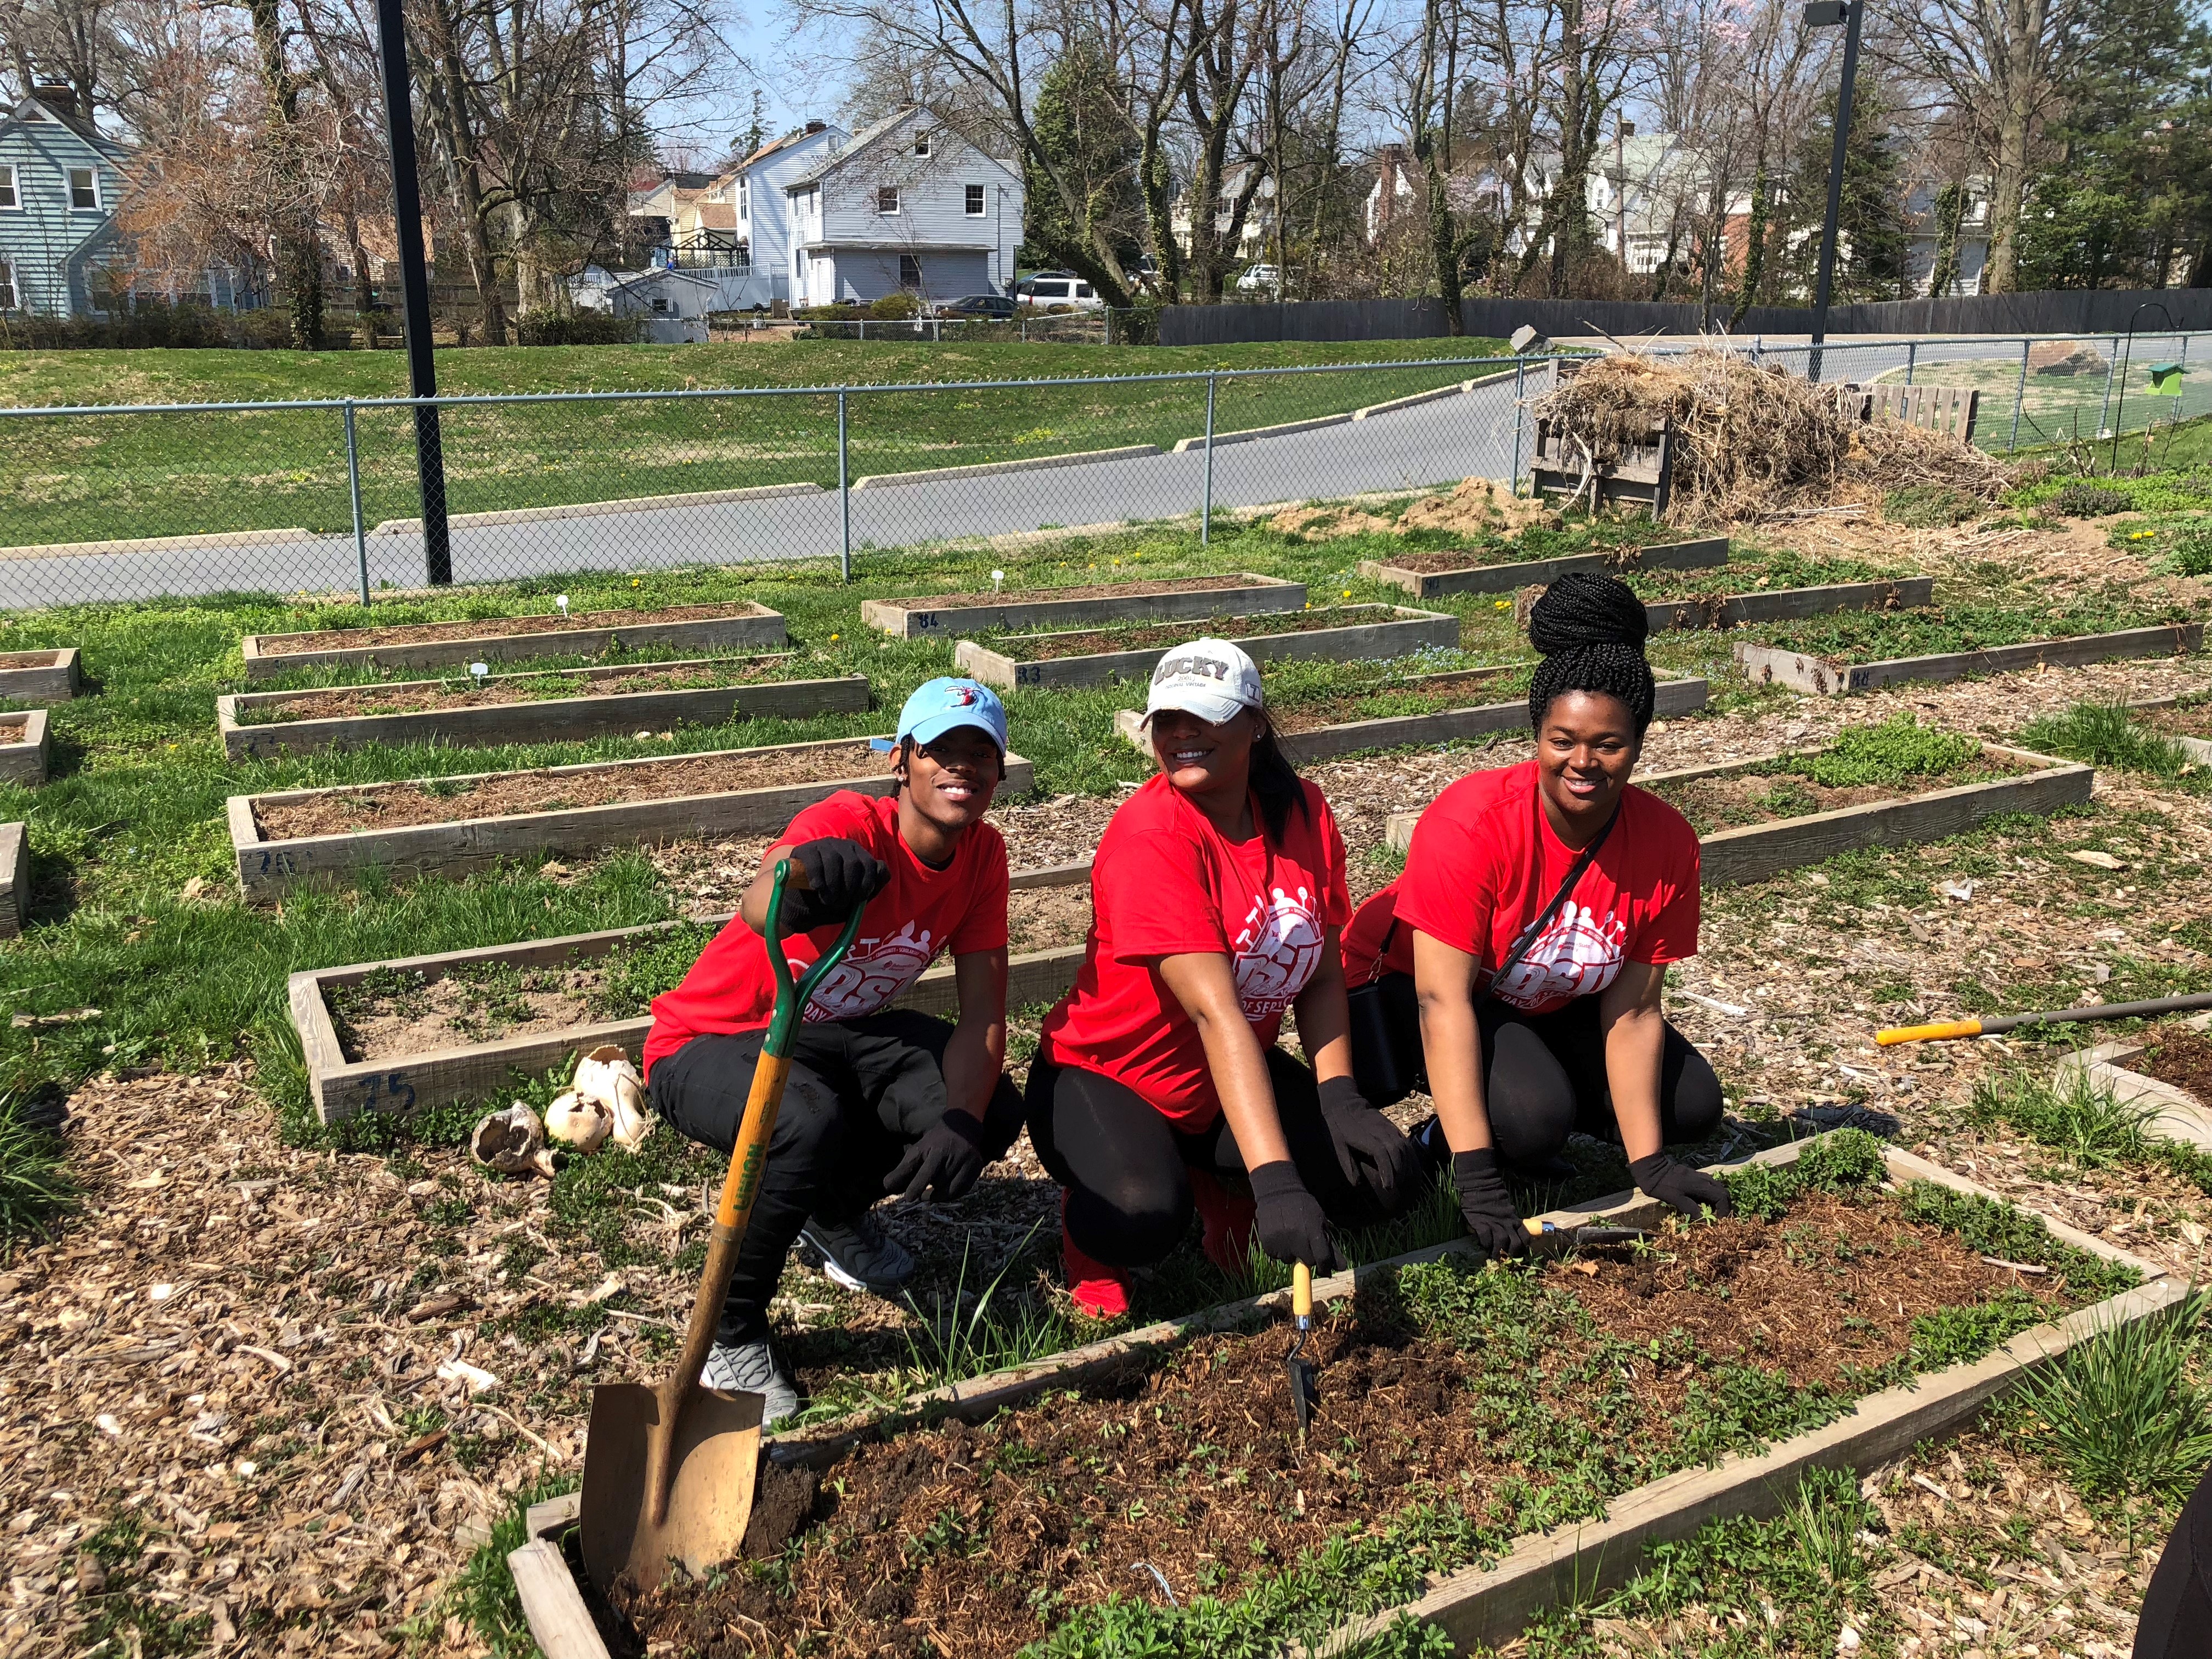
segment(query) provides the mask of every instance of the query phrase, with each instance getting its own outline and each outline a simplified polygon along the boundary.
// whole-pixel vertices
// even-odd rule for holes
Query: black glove
[[[968,1113],[949,1109],[937,1123],[909,1146],[902,1161],[884,1178],[884,1189],[909,1201],[933,1189],[935,1201],[955,1201],[972,1189],[985,1165],[983,1124]]]
[[[1364,1099],[1353,1079],[1346,1077],[1323,1080],[1318,1085],[1322,1114],[1333,1143],[1339,1165],[1348,1184],[1370,1190],[1392,1214],[1424,1191],[1431,1176],[1419,1149],[1405,1134]]]
[[[1321,1205],[1304,1186],[1292,1163],[1285,1160],[1264,1164],[1251,1171],[1249,1177],[1256,1205],[1255,1231],[1263,1250],[1279,1261],[1304,1263],[1316,1274],[1332,1273],[1342,1266],[1330,1237]]]
[[[1452,1159],[1453,1178],[1468,1230],[1481,1249],[1491,1257],[1512,1257],[1526,1251],[1529,1241],[1526,1229],[1498,1170],[1495,1151],[1491,1147],[1454,1153]]]
[[[1667,1203],[1689,1218],[1698,1218],[1700,1206],[1709,1206],[1717,1218],[1733,1215],[1733,1205],[1726,1186],[1720,1182],[1662,1152],[1631,1162],[1630,1170],[1636,1187],[1650,1196]]]
[[[805,876],[809,889],[803,890],[787,886],[783,906],[786,933],[798,933],[830,923],[841,924],[883,890],[890,879],[889,867],[855,842],[840,837],[824,837],[797,846],[790,855]]]

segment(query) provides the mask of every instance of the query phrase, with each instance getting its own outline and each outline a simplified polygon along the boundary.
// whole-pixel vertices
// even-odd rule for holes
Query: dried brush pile
[[[1873,422],[1857,419],[1858,397],[1839,385],[1815,383],[1729,350],[1707,348],[1667,359],[1625,351],[1593,360],[1533,404],[1535,414],[1565,424],[1567,453],[1603,466],[1646,439],[1654,424],[1670,416],[1675,428],[1670,518],[1692,522],[1747,517],[1808,503],[1877,502],[1890,491],[1914,486],[1939,486],[1990,504],[2014,483],[2014,470],[1955,437],[1889,421]]]

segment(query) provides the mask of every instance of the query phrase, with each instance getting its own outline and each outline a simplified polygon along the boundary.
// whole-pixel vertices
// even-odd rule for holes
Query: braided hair
[[[1650,624],[1644,604],[1626,584],[1613,577],[1587,571],[1570,571],[1554,580],[1531,609],[1528,625],[1529,641],[1542,656],[1533,678],[1529,696],[1531,729],[1540,732],[1550,704],[1557,697],[1577,690],[1618,697],[1630,710],[1639,742],[1653,716],[1656,686],[1643,651]]]

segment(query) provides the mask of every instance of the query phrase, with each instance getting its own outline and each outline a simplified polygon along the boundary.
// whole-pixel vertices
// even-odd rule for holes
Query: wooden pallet
[[[1978,415],[1978,388],[1881,382],[1867,387],[1846,388],[1858,398],[1856,417],[1861,420],[1893,420],[1921,428],[1949,434],[1970,442]]]
[[[1594,492],[1595,506],[1631,505],[1645,507],[1655,520],[1663,519],[1671,498],[1671,472],[1674,433],[1671,420],[1653,426],[1645,442],[1627,447],[1614,461],[1592,467],[1562,419],[1542,416],[1537,422],[1536,447],[1530,475],[1537,494],[1567,496]]]

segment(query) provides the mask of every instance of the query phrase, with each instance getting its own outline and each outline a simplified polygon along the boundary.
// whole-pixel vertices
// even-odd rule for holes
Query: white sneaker
[[[810,1218],[801,1232],[801,1238],[823,1256],[825,1274],[841,1286],[893,1300],[915,1275],[917,1266],[910,1253],[884,1231],[872,1212],[864,1212],[849,1220],[833,1224]]]
[[[764,1395],[763,1428],[768,1428],[799,1413],[800,1402],[795,1381],[769,1341],[728,1345],[717,1343],[711,1349],[700,1377],[704,1386],[728,1392],[751,1392]]]

